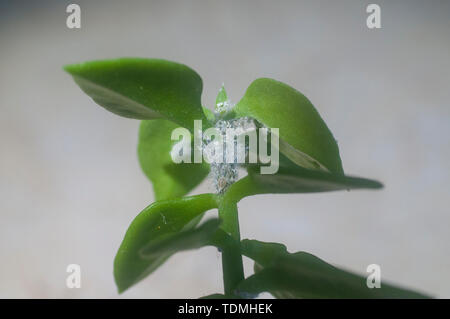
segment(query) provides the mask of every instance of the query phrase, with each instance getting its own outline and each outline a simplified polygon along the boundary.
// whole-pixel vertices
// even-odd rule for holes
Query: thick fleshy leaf
[[[207,175],[209,171],[209,166],[205,163],[174,163],[170,155],[173,145],[178,141],[171,141],[171,132],[179,126],[171,121],[159,119],[142,121],[140,127],[139,134],[138,153],[139,161],[144,172],[151,181],[153,185],[156,200],[160,200],[174,198],[184,196],[202,181]]]
[[[204,212],[217,207],[215,195],[211,194],[203,194],[194,196],[155,202],[143,210],[133,221],[129,227],[121,244],[114,261],[114,276],[119,292],[124,291],[151,273],[171,256],[178,248],[185,249],[199,244],[193,245],[194,239],[202,238],[204,229],[199,232],[190,232],[196,225]],[[179,235],[182,230],[190,240],[190,246],[180,245],[183,235]],[[151,253],[150,248],[154,245],[155,253]],[[211,229],[207,227],[206,232],[210,233]]]
[[[241,247],[243,254],[255,261],[255,274],[249,277],[238,286],[239,292],[255,293],[268,292],[279,298],[429,298],[428,296],[415,292],[387,284],[382,279],[381,288],[367,288],[366,277],[357,275],[353,273],[339,269],[306,252],[289,253],[282,244],[260,242],[255,240],[242,240]]]
[[[279,128],[279,142],[280,151],[297,164],[306,168],[327,170],[338,174],[343,172],[337,144],[332,134],[310,101],[302,94],[286,84],[267,78],[260,78],[251,83],[244,96],[233,109],[236,117],[248,116],[255,119],[264,126],[270,128]]]
[[[197,73],[185,65],[164,60],[158,59],[128,58],[111,60],[93,61],[65,66],[65,70],[71,74],[78,86],[97,103],[113,113],[129,118],[144,119],[165,118],[173,121],[184,127],[192,129],[195,119],[206,121],[201,104],[202,80]]]

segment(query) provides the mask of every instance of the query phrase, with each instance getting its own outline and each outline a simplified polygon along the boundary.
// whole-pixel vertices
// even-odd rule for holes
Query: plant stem
[[[244,278],[242,258],[240,243],[240,235],[237,204],[242,198],[261,192],[256,185],[254,185],[250,176],[246,176],[228,187],[225,193],[216,198],[218,204],[219,216],[222,221],[221,228],[229,237],[227,238],[223,237],[219,239],[216,245],[222,250],[222,262],[224,286],[225,294],[233,295],[237,286]]]
[[[233,294],[236,287],[244,278],[242,256],[240,250],[240,237],[237,202],[232,200],[227,196],[223,196],[220,201],[219,206],[219,216],[222,221],[221,228],[235,240],[222,246],[222,263],[224,287],[225,294],[229,295]]]

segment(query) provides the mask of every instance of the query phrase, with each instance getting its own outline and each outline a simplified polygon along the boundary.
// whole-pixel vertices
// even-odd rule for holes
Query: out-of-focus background
[[[204,81],[203,105],[211,107],[223,81],[232,101],[237,103],[251,81],[258,77],[271,77],[289,84],[305,94],[315,105],[338,141],[346,173],[377,179],[386,184],[382,191],[358,191],[300,195],[265,195],[245,199],[239,205],[242,237],[286,243],[290,251],[304,250],[335,264],[364,275],[367,265],[374,263],[381,265],[383,279],[439,297],[450,297],[449,167],[450,157],[450,40],[450,2],[444,1],[146,1],[73,1],[81,6],[81,29],[68,29],[66,8],[70,1],[0,1],[0,297],[50,298],[133,297],[141,298],[196,297],[222,291],[220,256],[214,248],[205,248],[176,255],[152,275],[120,296],[116,292],[112,274],[113,257],[131,220],[153,200],[151,185],[141,172],[136,155],[138,121],[121,118],[106,111],[89,99],[62,70],[62,65],[88,60],[130,56],[163,58],[184,63],[198,72]],[[66,288],[66,266],[72,263],[80,264],[82,273],[82,289]],[[366,6],[372,2],[380,4],[382,28],[371,30],[366,27]],[[194,193],[212,190],[206,181]],[[251,273],[251,262],[245,260],[246,274]]]

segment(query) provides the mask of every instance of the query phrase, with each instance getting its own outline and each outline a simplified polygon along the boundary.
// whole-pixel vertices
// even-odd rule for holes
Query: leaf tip
[[[229,103],[227,94],[225,89],[225,85],[223,82],[216,98],[216,110],[220,112],[228,109],[230,103]]]
[[[76,64],[68,64],[63,66],[63,70],[72,75],[75,73],[75,69],[76,69],[78,65]]]
[[[378,181],[374,180],[370,180],[371,183],[370,188],[375,189],[380,189],[384,188],[384,184]]]

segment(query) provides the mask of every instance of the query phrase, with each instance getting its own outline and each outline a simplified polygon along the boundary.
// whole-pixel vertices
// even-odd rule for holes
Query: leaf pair
[[[174,199],[158,201],[147,207],[137,216],[128,229],[116,256],[114,266],[115,278],[119,291],[123,291],[139,281],[152,272],[172,255],[178,251],[197,248],[213,244],[219,246],[230,239],[222,233],[216,235],[215,231],[219,227],[218,222],[214,224],[211,222],[199,228],[195,228],[205,211],[218,207],[221,200],[230,204],[235,203],[247,196],[266,193],[282,193],[322,191],[362,187],[379,187],[378,183],[367,180],[342,176],[334,176],[328,173],[303,169],[295,172],[290,171],[285,176],[282,169],[276,175],[267,175],[251,174],[233,184],[222,197],[211,194],[206,194]]]
[[[242,253],[255,261],[254,269],[256,273],[244,280],[237,288],[240,293],[253,294],[258,294],[262,292],[269,292],[277,298],[410,298],[430,298],[425,295],[388,284],[381,282],[381,288],[368,288],[365,277],[337,268],[306,252],[289,253],[282,244],[260,242],[255,240],[243,240],[241,244]]]
[[[152,182],[157,200],[180,197],[186,194],[202,181],[208,172],[208,166],[204,164],[174,164],[170,156],[170,151],[174,143],[170,137],[170,132],[179,125],[192,130],[194,120],[202,120],[205,127],[210,126],[214,120],[210,111],[201,107],[202,80],[196,72],[184,65],[159,59],[122,58],[117,60],[95,61],[65,67],[82,89],[99,104],[109,110],[122,116],[146,120],[141,123],[138,149],[139,159],[144,172]],[[342,167],[337,144],[327,126],[309,100],[298,91],[280,82],[271,79],[261,78],[251,84],[243,97],[227,116],[233,118],[250,117],[256,120],[260,125],[271,128],[279,128],[281,156],[287,159],[293,171],[297,168],[318,169],[332,173],[328,179],[344,180]],[[228,102],[226,92],[222,87],[216,100],[216,104]],[[272,183],[269,177],[255,178],[255,183]],[[307,184],[311,185],[314,174],[303,170],[309,179]],[[286,181],[288,171],[284,168],[281,175]],[[316,182],[323,185],[325,177]],[[376,183],[368,183],[368,187],[373,188]],[[277,184],[282,183],[281,178],[277,178]],[[364,187],[360,180],[357,186]],[[312,187],[308,187],[309,191],[314,191]],[[324,188],[319,185],[316,189]],[[350,180],[344,181],[351,184]]]
[[[153,184],[156,200],[179,197],[186,194],[201,182],[208,173],[209,169],[206,164],[176,164],[171,160],[170,151],[174,143],[171,139],[171,131],[180,126],[193,130],[194,120],[203,120],[206,126],[209,122],[201,105],[202,81],[199,75],[187,66],[180,64],[158,59],[123,58],[114,60],[95,61],[66,66],[65,70],[71,74],[81,89],[97,103],[113,113],[126,117],[143,120],[140,127],[138,153],[141,166],[144,172]]]
[[[194,120],[202,120],[205,127],[210,125],[211,114],[201,107],[202,80],[196,72],[184,65],[157,59],[121,58],[116,60],[96,61],[66,66],[65,70],[69,72],[81,89],[100,105],[112,112],[121,116],[143,120],[158,119],[167,119],[192,131]],[[283,83],[270,79],[262,78],[254,81],[229,115],[234,118],[250,117],[258,121],[261,125],[271,128],[280,128],[280,151],[295,163],[307,168],[319,168],[336,173],[343,173],[337,145],[331,133],[310,101],[299,92]],[[224,103],[228,97],[222,88],[217,98],[217,103]]]

